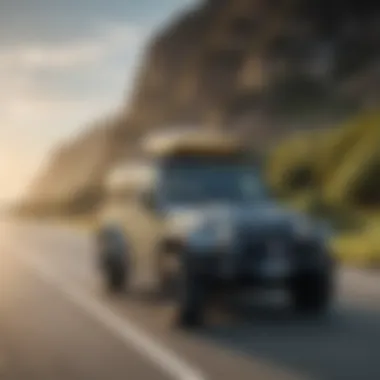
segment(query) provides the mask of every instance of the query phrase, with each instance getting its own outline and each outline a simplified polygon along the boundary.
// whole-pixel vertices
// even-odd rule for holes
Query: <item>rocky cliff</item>
[[[132,100],[125,108],[124,115],[111,122],[101,123],[74,141],[57,150],[49,166],[36,182],[33,193],[46,198],[68,199],[79,193],[99,186],[110,165],[133,146],[132,141],[145,131],[170,125],[198,125],[238,130],[258,140],[285,133],[291,128],[304,128],[333,122],[366,103],[379,100],[379,85],[380,5],[368,0],[208,0],[163,29],[149,45],[137,76]]]
[[[195,123],[202,122],[222,125],[228,128],[236,128],[241,125],[251,129],[258,115],[263,116],[268,122],[278,115],[282,119],[285,113],[297,113],[306,109],[324,108],[333,103],[335,107],[348,105],[351,99],[343,93],[336,94],[336,90],[359,71],[364,70],[378,52],[375,46],[379,46],[379,7],[367,1],[290,1],[237,0],[231,1],[206,1],[200,8],[185,16],[162,32],[151,45],[147,59],[141,71],[131,109],[132,118],[138,122],[148,126],[172,123]]]

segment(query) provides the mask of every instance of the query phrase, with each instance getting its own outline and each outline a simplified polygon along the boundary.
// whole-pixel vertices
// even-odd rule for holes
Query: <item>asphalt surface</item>
[[[192,334],[182,332],[169,327],[174,305],[156,297],[149,275],[148,258],[144,256],[136,260],[139,267],[132,292],[119,297],[111,297],[104,293],[93,260],[93,248],[87,233],[51,226],[21,225],[5,222],[0,224],[0,380],[25,380],[168,379],[192,380],[223,379],[243,380],[248,379],[271,380],[297,379],[342,380],[380,380],[380,276],[353,270],[343,269],[339,272],[337,300],[330,316],[319,320],[299,320],[285,308],[258,302],[249,315],[245,314],[238,319],[216,318],[214,324]]]

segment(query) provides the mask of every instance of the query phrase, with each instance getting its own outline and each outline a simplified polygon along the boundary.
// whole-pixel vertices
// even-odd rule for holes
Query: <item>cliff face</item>
[[[206,127],[219,127],[238,130],[258,139],[270,138],[293,128],[302,128],[326,123],[367,101],[379,101],[380,90],[374,83],[379,83],[380,5],[368,0],[307,0],[210,0],[202,2],[199,8],[184,15],[159,33],[150,44],[138,75],[131,103],[126,108],[125,115],[112,122],[97,126],[57,152],[48,168],[36,182],[33,193],[51,198],[70,198],[75,193],[98,186],[111,164],[133,146],[136,137],[147,130],[174,125],[202,124]],[[300,116],[314,115],[306,119]]]
[[[359,71],[364,69],[378,52],[380,15],[379,6],[367,1],[293,1],[236,0],[232,1],[206,1],[201,7],[167,28],[151,45],[147,60],[140,74],[131,111],[133,119],[149,128],[153,125],[188,122],[218,124],[228,128],[236,128],[241,125],[251,129],[258,115],[268,122],[290,113],[298,113],[303,109],[323,108],[327,105],[345,106],[356,100],[335,91]]]
[[[81,200],[86,198],[86,204],[93,205],[102,197],[102,180],[109,168],[118,158],[121,152],[119,148],[120,139],[114,131],[126,122],[123,117],[114,117],[100,120],[90,125],[84,133],[64,143],[53,153],[48,161],[47,165],[35,179],[31,186],[28,198],[24,200],[22,207],[31,212],[51,213],[64,212],[66,208],[74,207]]]

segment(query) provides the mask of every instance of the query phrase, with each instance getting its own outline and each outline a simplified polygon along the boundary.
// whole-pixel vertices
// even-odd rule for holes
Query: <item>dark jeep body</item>
[[[239,155],[198,154],[173,155],[157,161],[155,181],[148,191],[143,192],[139,202],[153,221],[158,238],[155,242],[153,257],[158,285],[163,293],[176,288],[177,315],[175,320],[182,326],[188,327],[201,324],[211,296],[222,293],[239,292],[245,289],[280,287],[289,293],[296,309],[305,312],[320,313],[327,309],[333,293],[334,263],[326,242],[327,238],[321,226],[304,215],[280,206],[270,194],[258,168]],[[120,256],[113,254],[112,258],[114,265],[108,268],[123,268],[127,272],[131,268],[123,257],[132,253],[120,248]],[[110,278],[117,273],[104,267],[105,278]],[[113,230],[123,234],[123,229],[114,226]],[[103,250],[104,255],[110,255]]]
[[[178,256],[181,270],[173,273],[172,269],[165,269],[165,264],[160,267],[162,288],[175,284],[180,286],[183,294],[190,292],[199,293],[199,299],[187,299],[188,305],[182,305],[182,312],[178,315],[183,324],[202,323],[202,313],[213,294],[242,292],[246,289],[273,288],[282,288],[290,293],[296,308],[300,311],[320,313],[326,309],[333,293],[334,261],[329,251],[323,231],[303,216],[268,203],[248,207],[234,205],[206,207],[199,211],[196,218],[194,210],[190,211],[198,221],[190,231],[184,232],[182,236],[163,235],[159,250],[156,254],[166,257]],[[179,213],[184,217],[187,211],[183,210]],[[180,215],[176,214],[172,219],[180,219]],[[179,302],[186,302],[186,298],[179,298]],[[180,224],[179,220],[172,222]]]

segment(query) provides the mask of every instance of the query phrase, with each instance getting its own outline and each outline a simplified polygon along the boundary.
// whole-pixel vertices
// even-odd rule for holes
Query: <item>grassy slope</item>
[[[334,238],[332,245],[335,252],[342,260],[361,266],[372,265],[376,262],[380,263],[380,202],[373,200],[364,205],[363,199],[368,199],[368,194],[380,192],[378,172],[375,168],[380,159],[380,111],[372,111],[359,115],[336,130],[319,132],[315,134],[293,137],[283,142],[272,151],[268,163],[268,177],[274,187],[285,199],[296,207],[312,213],[317,212],[333,220],[340,229],[339,235]],[[305,169],[308,176],[306,181],[301,177],[305,175]]]

